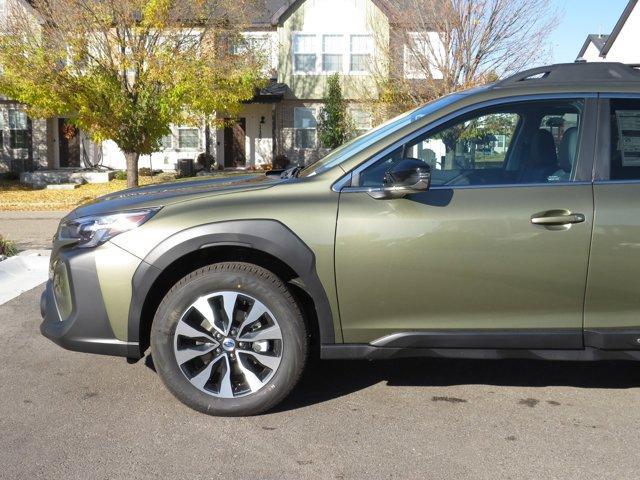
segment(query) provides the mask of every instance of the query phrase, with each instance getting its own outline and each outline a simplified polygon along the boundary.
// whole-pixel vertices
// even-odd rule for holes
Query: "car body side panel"
[[[133,276],[133,297],[129,314],[129,337],[134,341],[139,341],[141,312],[147,296],[155,281],[163,271],[189,253],[205,248],[214,248],[218,246],[238,246],[264,252],[282,261],[297,274],[296,283],[308,293],[314,301],[318,322],[321,343],[335,343],[335,329],[329,303],[323,286],[316,273],[314,253],[297,236],[281,223],[273,220],[236,220],[202,225],[184,230],[170,237],[155,248],[144,260]]]
[[[594,184],[594,195],[596,211],[588,279],[585,310],[585,330],[616,328],[640,328],[640,182],[608,182]]]
[[[326,294],[330,307],[336,342],[342,342],[341,329],[335,287],[334,264],[334,241],[338,199],[339,195],[331,190],[331,183],[319,178],[301,182],[283,183],[272,188],[218,196],[214,199],[202,198],[182,202],[166,206],[151,221],[137,229],[122,234],[114,238],[113,243],[142,259],[146,258],[160,242],[187,229],[202,225],[243,220],[270,220],[281,223],[303,242],[315,254],[315,265],[316,273]],[[127,321],[127,316],[117,321]]]
[[[336,274],[345,343],[365,343],[396,332],[445,329],[573,329],[580,335],[582,324],[583,304],[593,213],[592,186],[587,184],[524,187],[435,189],[398,200],[375,200],[363,192],[341,193],[336,243]],[[585,214],[586,221],[564,230],[552,230],[530,224],[532,214],[557,208]]]

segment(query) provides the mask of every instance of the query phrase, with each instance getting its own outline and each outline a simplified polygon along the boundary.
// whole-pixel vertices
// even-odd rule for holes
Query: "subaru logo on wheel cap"
[[[225,338],[222,343],[223,348],[227,351],[231,351],[234,350],[236,344],[234,340],[230,338]]]

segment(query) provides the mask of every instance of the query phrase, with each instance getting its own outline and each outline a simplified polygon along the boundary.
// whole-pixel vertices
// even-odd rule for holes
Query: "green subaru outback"
[[[350,142],[310,167],[228,181],[193,181],[123,191],[78,208],[62,220],[54,241],[49,280],[42,298],[43,334],[66,349],[141,359],[149,347],[156,370],[170,391],[189,407],[213,415],[249,415],[271,409],[294,388],[312,354],[324,359],[372,359],[408,356],[479,358],[528,358],[566,360],[640,359],[640,70],[620,63],[561,64],[531,70],[485,87],[449,95],[399,117]]]

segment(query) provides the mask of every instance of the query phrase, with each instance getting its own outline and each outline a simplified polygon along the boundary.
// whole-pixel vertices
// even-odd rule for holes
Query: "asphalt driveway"
[[[640,455],[640,365],[628,363],[569,364],[522,361],[489,362],[436,360],[373,362],[325,362],[314,368],[279,410],[259,417],[229,419],[208,417],[181,406],[164,388],[147,361],[128,366],[124,360],[64,351],[39,335],[38,289],[32,290],[0,307],[0,478],[84,479],[89,478],[217,478],[304,479],[399,478],[566,479],[637,478]]]
[[[51,212],[43,211],[39,212],[35,211],[31,212],[27,211],[0,211],[0,235],[17,243],[20,250],[37,249],[51,249],[52,238],[56,231],[59,221],[67,212]]]

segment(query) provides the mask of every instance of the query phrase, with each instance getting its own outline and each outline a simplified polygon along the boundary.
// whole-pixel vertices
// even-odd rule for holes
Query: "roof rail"
[[[535,68],[518,73],[494,84],[493,88],[508,88],[534,84],[549,86],[574,86],[600,84],[604,82],[618,84],[640,83],[640,65],[629,65],[620,63],[598,62],[591,63],[569,63],[552,65]]]

